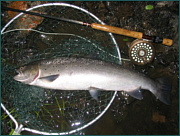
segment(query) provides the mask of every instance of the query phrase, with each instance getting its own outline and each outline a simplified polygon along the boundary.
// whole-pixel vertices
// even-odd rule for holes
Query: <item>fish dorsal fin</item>
[[[41,81],[48,83],[52,82],[58,78],[59,76],[59,74],[55,75],[52,75],[39,78]]]
[[[96,100],[98,100],[98,96],[99,90],[98,92],[99,89],[98,88],[90,87],[89,90],[90,95]]]
[[[133,90],[124,91],[126,92],[126,93],[135,98],[141,100],[143,99],[143,96],[141,91],[141,87],[139,87]]]

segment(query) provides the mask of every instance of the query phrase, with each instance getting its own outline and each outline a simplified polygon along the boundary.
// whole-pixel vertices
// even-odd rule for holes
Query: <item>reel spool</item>
[[[144,65],[151,62],[154,58],[155,54],[155,52],[154,48],[152,44],[146,41],[137,39],[135,40],[131,43],[131,44],[129,48],[130,48],[129,52],[129,56],[132,62],[138,65]]]

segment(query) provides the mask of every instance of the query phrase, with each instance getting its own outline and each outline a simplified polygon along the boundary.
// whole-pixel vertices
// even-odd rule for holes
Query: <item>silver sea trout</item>
[[[145,89],[151,92],[161,101],[166,104],[170,105],[170,95],[171,87],[167,83],[167,81],[162,78],[157,80],[153,80],[140,73],[130,70],[124,68],[120,65],[112,63],[99,60],[90,59],[84,58],[78,58],[58,57],[60,58],[42,60],[33,62],[21,67],[17,70],[18,74],[13,78],[16,80],[26,84],[37,86],[44,88],[52,89],[65,90],[89,90],[91,96],[97,99],[97,90],[110,91],[124,91],[131,96],[140,100],[144,98],[142,94],[141,89]]]

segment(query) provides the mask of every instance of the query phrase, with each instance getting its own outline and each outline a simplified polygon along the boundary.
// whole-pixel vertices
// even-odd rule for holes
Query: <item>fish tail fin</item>
[[[157,93],[155,95],[157,98],[158,99],[162,102],[168,105],[171,105],[170,93],[172,88],[171,83],[169,78],[158,78],[157,80],[156,78],[157,86]]]

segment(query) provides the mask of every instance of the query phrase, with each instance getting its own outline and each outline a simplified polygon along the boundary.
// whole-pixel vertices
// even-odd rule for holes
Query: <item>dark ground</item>
[[[125,99],[123,98],[119,92],[113,103],[105,115],[99,120],[89,127],[83,130],[80,134],[93,135],[179,135],[179,2],[168,1],[162,2],[93,2],[77,2],[67,2],[83,8],[89,11],[94,14],[107,24],[110,25],[135,31],[143,32],[145,34],[153,36],[153,35],[168,38],[173,39],[174,43],[172,47],[165,46],[161,44],[153,44],[155,48],[156,52],[156,56],[152,63],[147,65],[143,66],[132,65],[133,68],[153,78],[162,76],[166,76],[171,77],[172,85],[172,93],[171,91],[172,104],[168,106],[156,100],[154,96],[150,93],[145,90],[143,94],[145,98],[141,101],[136,100],[136,101],[131,100],[130,104],[124,103]],[[114,35],[120,47],[122,56],[128,58],[128,50],[127,43],[122,39],[128,38],[123,36],[118,35]],[[10,130],[10,126],[7,125],[8,119],[1,121],[1,134],[9,134],[11,129]],[[1,22],[2,27],[6,24],[9,19],[3,11],[1,14],[2,19]],[[147,11],[145,8],[146,5],[153,5],[153,9]],[[2,2],[3,5],[7,5],[11,2]],[[135,39],[129,38],[129,42]],[[27,134],[24,131],[23,134]],[[2,113],[4,112],[1,108]],[[121,98],[121,101],[118,99]]]

